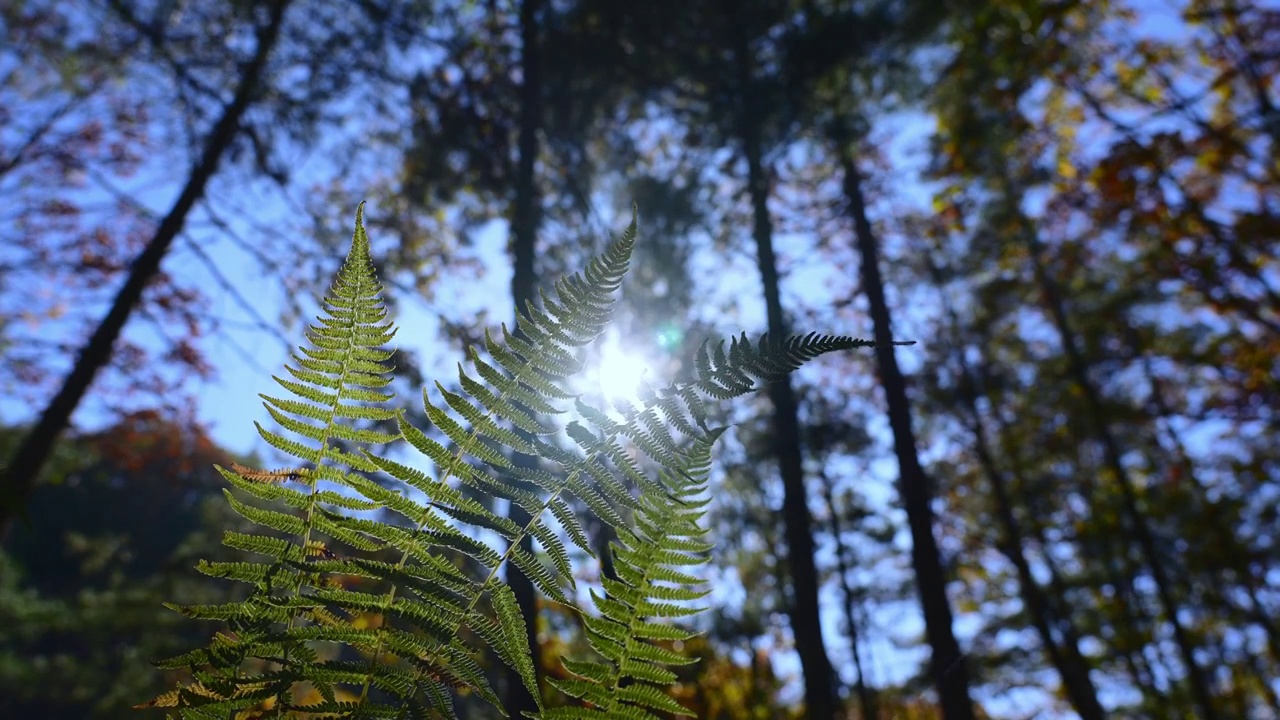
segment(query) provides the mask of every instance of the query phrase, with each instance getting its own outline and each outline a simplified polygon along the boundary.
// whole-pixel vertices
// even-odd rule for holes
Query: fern
[[[488,651],[516,670],[534,698],[540,698],[526,629],[514,595],[499,573],[522,572],[547,598],[573,606],[574,575],[566,540],[591,557],[595,555],[574,508],[583,505],[617,532],[610,549],[616,576],[590,592],[596,612],[579,607],[595,659],[562,659],[570,678],[547,681],[581,706],[542,710],[541,718],[653,717],[652,711],[688,714],[664,692],[676,677],[668,666],[689,662],[667,645],[693,636],[667,621],[695,613],[705,592],[692,569],[706,562],[706,531],[700,524],[713,445],[724,429],[708,427],[704,397],[724,400],[742,395],[824,353],[873,345],[870,341],[813,334],[752,344],[745,335],[699,348],[694,381],[654,390],[615,416],[581,401],[571,383],[583,369],[580,351],[606,329],[636,240],[636,221],[582,272],[559,280],[540,307],[526,307],[513,330],[485,334],[485,354],[470,349],[470,369],[458,366],[459,393],[436,382],[434,394],[424,389],[422,405],[435,433],[415,427],[391,404],[388,343],[394,336],[370,259],[360,205],[351,249],[287,378],[274,378],[292,398],[263,396],[268,413],[288,435],[257,426],[263,440],[299,461],[296,467],[267,471],[236,466],[217,469],[237,493],[225,492],[233,509],[265,530],[262,534],[226,533],[223,543],[266,560],[199,564],[199,571],[254,586],[245,602],[215,606],[172,606],[187,617],[227,622],[231,632],[216,634],[209,646],[157,663],[162,669],[189,669],[194,680],[139,707],[176,707],[181,717],[454,718],[454,693],[474,694],[502,709],[479,660]],[[474,499],[474,493],[508,500],[532,518],[521,526]],[[436,468],[434,475],[390,457],[384,448],[394,443],[414,450]],[[396,420],[398,434],[362,429],[356,423]],[[449,560],[456,552],[469,556],[471,571]],[[582,420],[554,422],[572,407]],[[524,549],[526,538],[539,543],[539,555]],[[479,538],[502,538],[497,548]],[[396,492],[394,482],[417,493]]]

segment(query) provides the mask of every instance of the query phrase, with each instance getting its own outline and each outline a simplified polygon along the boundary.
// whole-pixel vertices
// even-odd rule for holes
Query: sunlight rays
[[[642,381],[648,377],[650,370],[648,363],[639,354],[627,351],[619,342],[616,336],[611,335],[602,341],[599,350],[586,375],[586,381],[590,391],[598,393],[608,400],[634,402],[638,400]]]

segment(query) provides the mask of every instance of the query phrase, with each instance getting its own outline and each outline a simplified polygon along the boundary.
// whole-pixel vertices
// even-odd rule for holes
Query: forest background
[[[669,380],[705,335],[798,328],[920,341],[912,347],[827,359],[734,411],[715,475],[713,609],[697,620],[707,635],[683,650],[700,658],[673,691],[702,718],[1280,717],[1280,252],[1280,8],[1263,2],[1026,0],[651,0],[434,0],[19,0],[0,7],[0,533],[0,717],[121,718],[172,681],[146,662],[202,644],[210,630],[160,608],[160,601],[225,599],[234,590],[189,569],[233,523],[210,464],[265,453],[250,429],[258,404],[345,251],[355,205],[364,198],[378,270],[396,305],[400,397],[413,399],[426,378],[450,378],[464,347],[620,230],[633,200],[642,213],[636,267],[625,290],[626,318],[599,354],[592,393],[627,396],[639,375]],[[541,671],[584,642],[574,619],[517,587],[527,617],[536,617]],[[511,709],[529,705],[495,667]]]

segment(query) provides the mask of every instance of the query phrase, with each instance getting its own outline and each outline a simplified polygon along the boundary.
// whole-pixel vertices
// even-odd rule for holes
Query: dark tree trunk
[[[1149,618],[1136,607],[1131,588],[1124,578],[1130,576],[1118,559],[1123,553],[1120,544],[1111,542],[1108,536],[1104,551],[1077,548],[1077,552],[1097,558],[1101,581],[1115,589],[1117,602],[1135,626],[1147,627]],[[1063,637],[1063,647],[1068,649],[1080,647],[1081,636],[1070,616],[1069,588],[1052,554],[1045,550],[1040,559],[1049,573],[1048,594],[1044,597],[1050,606],[1052,616],[1058,619],[1057,628]],[[1023,450],[1014,439],[1018,436],[1010,419],[997,412],[995,416],[996,427],[994,431],[1007,462],[1012,463],[1009,474],[1015,488],[1023,488],[1013,502],[1026,504],[1028,489],[1036,485],[1029,478],[1020,454]],[[1114,639],[1104,639],[1110,652],[1124,664],[1132,682],[1145,696],[1152,697],[1157,695],[1151,673],[1142,654],[1119,646]],[[1030,539],[1041,548],[1048,548],[1053,544],[1047,537],[1045,524],[1033,513],[1028,516],[1027,528]],[[1087,496],[1098,494],[1092,485],[1086,485],[1083,493]],[[1089,514],[1094,515],[1103,511],[1090,504]],[[982,336],[981,343],[989,343],[991,338]],[[979,357],[979,363],[987,362]]]
[[[1003,535],[1000,550],[1015,566],[1019,580],[1020,594],[1052,665],[1058,670],[1069,700],[1083,720],[1103,720],[1105,713],[1097,698],[1097,691],[1090,678],[1088,666],[1074,641],[1058,643],[1053,636],[1054,614],[1041,587],[1035,579],[1023,551],[1024,537],[1015,515],[1013,502],[1007,487],[1005,475],[997,466],[986,440],[986,431],[976,406],[976,400],[969,391],[964,399],[970,418],[970,431],[974,437],[974,452],[990,485]]]
[[[886,397],[889,421],[894,437],[894,447],[900,470],[899,490],[912,535],[912,560],[926,628],[926,636],[931,648],[930,670],[944,718],[948,720],[974,720],[974,711],[969,692],[969,671],[954,634],[952,610],[946,592],[946,581],[933,528],[934,522],[930,484],[918,457],[906,387],[894,353],[890,313],[885,297],[883,280],[879,268],[878,245],[867,216],[860,175],[853,158],[848,134],[838,123],[832,128],[831,139],[838,153],[844,176],[843,185],[860,255],[862,287],[867,296],[874,329],[878,367]]]
[[[988,433],[977,403],[978,394],[986,384],[982,380],[983,370],[973,371],[962,352],[957,350],[955,354],[960,373],[960,397],[974,441],[974,452],[991,488],[1003,535],[1001,550],[1014,565],[1018,575],[1020,594],[1051,663],[1058,670],[1071,705],[1083,720],[1104,720],[1105,713],[1097,698],[1097,691],[1089,675],[1089,667],[1080,652],[1073,633],[1060,645],[1053,635],[1054,613],[1042,588],[1033,576],[1024,551],[1024,534],[1014,512],[1014,502],[1008,487],[1005,474],[997,465],[987,439]],[[959,322],[953,309],[947,308],[956,347],[960,348]],[[929,266],[933,282],[942,288],[942,271],[930,258]]]
[[[855,685],[862,719],[867,720],[876,720],[879,715],[877,694],[875,688],[868,684],[861,654],[860,639],[863,627],[856,610],[860,602],[854,589],[849,582],[849,573],[852,567],[849,549],[842,539],[831,482],[825,475],[821,478],[824,498],[831,518],[831,526],[830,530],[833,540],[842,595],[843,606],[850,648],[857,676]]]
[[[1210,498],[1206,487],[1200,478],[1185,441],[1171,423],[1163,426],[1163,434],[1169,446],[1174,450],[1173,457],[1166,460],[1190,486],[1205,514],[1207,527],[1219,549],[1230,549],[1223,553],[1249,601],[1243,610],[1250,621],[1256,623],[1264,632],[1272,661],[1280,661],[1280,629],[1258,599],[1258,583],[1248,550],[1232,531],[1239,519],[1223,512],[1221,506]],[[1158,418],[1167,419],[1176,417],[1178,413],[1167,403],[1165,383],[1157,374],[1152,365],[1150,353],[1145,349],[1138,330],[1130,325],[1126,331],[1133,354],[1141,358],[1144,375],[1150,389],[1150,400]],[[1276,714],[1280,717],[1280,701],[1266,674],[1258,674],[1259,686]],[[1217,599],[1227,608],[1231,609],[1239,606],[1219,593]]]
[[[1194,656],[1194,644],[1178,616],[1178,604],[1173,595],[1172,583],[1146,517],[1140,507],[1132,479],[1124,464],[1119,444],[1112,430],[1099,392],[1089,376],[1089,364],[1080,348],[1078,339],[1072,327],[1060,289],[1043,264],[1042,248],[1033,228],[1024,226],[1021,230],[1041,294],[1062,344],[1071,377],[1084,399],[1096,437],[1102,446],[1105,463],[1119,486],[1123,510],[1131,525],[1134,536],[1150,570],[1160,605],[1171,627],[1187,677],[1195,705],[1203,720],[1214,720],[1218,717],[1204,672]]]
[[[807,489],[804,480],[797,402],[790,381],[785,379],[769,384],[768,393],[774,407],[773,424],[774,430],[773,449],[778,459],[783,486],[783,518],[793,598],[791,605],[791,624],[805,677],[806,717],[823,719],[835,717],[834,673],[823,642],[818,595],[820,585],[814,556],[813,525],[807,504]],[[772,225],[767,213],[765,182],[757,148],[748,164],[754,216],[754,234],[757,247],[757,259],[764,287],[769,335],[782,339],[789,333],[781,308],[779,281],[772,241]]]
[[[537,277],[534,264],[537,232],[540,224],[539,199],[535,174],[535,164],[538,152],[538,134],[542,124],[542,99],[539,28],[542,0],[522,0],[519,15],[522,45],[519,132],[514,204],[511,225],[511,252],[513,263],[511,290],[517,316],[536,298]],[[538,612],[536,591],[531,581],[518,571],[511,569],[508,573],[508,582],[515,596],[525,622],[536,676],[541,679],[540,648],[537,639]],[[526,712],[535,712],[539,708],[515,670],[508,668],[504,704],[509,717],[520,718]],[[511,503],[509,518],[523,528],[532,518],[518,504]],[[527,536],[521,540],[522,548],[533,554],[532,538]],[[517,455],[516,462],[529,463],[536,462],[527,456]]]
[[[153,237],[132,264],[125,282],[114,299],[109,311],[80,352],[62,386],[11,458],[0,485],[0,540],[4,539],[14,515],[21,510],[52,450],[100,370],[110,362],[114,344],[137,306],[148,283],[155,278],[174,240],[183,230],[188,214],[203,195],[208,182],[216,172],[222,158],[241,129],[241,120],[252,101],[270,54],[276,45],[288,0],[277,0],[272,4],[268,24],[259,29],[255,54],[244,67],[236,92],[209,133],[200,157],[189,174],[186,184],[175,203],[159,224]]]
[[[813,525],[807,505],[807,490],[804,480],[797,403],[789,378],[768,385],[768,393],[774,407],[773,424],[773,450],[778,459],[783,486],[783,518],[793,600],[789,607],[791,625],[804,674],[806,717],[818,720],[827,720],[836,716],[835,676],[825,647],[821,630],[819,596],[820,583],[814,557]],[[740,99],[738,130],[748,168],[748,186],[753,214],[753,235],[757,249],[757,260],[765,297],[768,332],[773,338],[784,338],[788,332],[780,298],[779,277],[772,240],[772,223],[767,205],[768,185],[762,160],[762,143],[752,79],[751,61],[742,28],[735,24],[735,59],[737,64]]]

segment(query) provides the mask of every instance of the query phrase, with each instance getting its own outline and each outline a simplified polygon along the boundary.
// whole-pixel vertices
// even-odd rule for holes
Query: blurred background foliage
[[[1249,0],[482,0],[19,0],[0,3],[0,698],[0,717],[114,718],[170,685],[146,661],[202,644],[214,630],[162,609],[161,601],[216,602],[237,590],[192,572],[194,557],[222,558],[221,531],[236,527],[212,463],[258,463],[256,392],[266,390],[346,249],[352,209],[366,198],[373,250],[398,323],[397,388],[422,426],[414,400],[426,378],[451,379],[462,350],[550,280],[597,250],[638,202],[642,235],[617,332],[594,359],[591,392],[626,396],[640,375],[661,383],[689,370],[680,362],[708,334],[799,328],[920,340],[911,348],[827,360],[720,418],[738,424],[719,453],[713,505],[715,598],[674,695],[704,718],[1280,718],[1280,222],[1280,10]],[[559,654],[588,652],[576,619],[527,588],[516,590],[537,634],[540,672],[560,673]],[[486,658],[513,710],[530,701]],[[586,583],[611,569],[583,565]],[[488,712],[462,697],[469,718]]]

